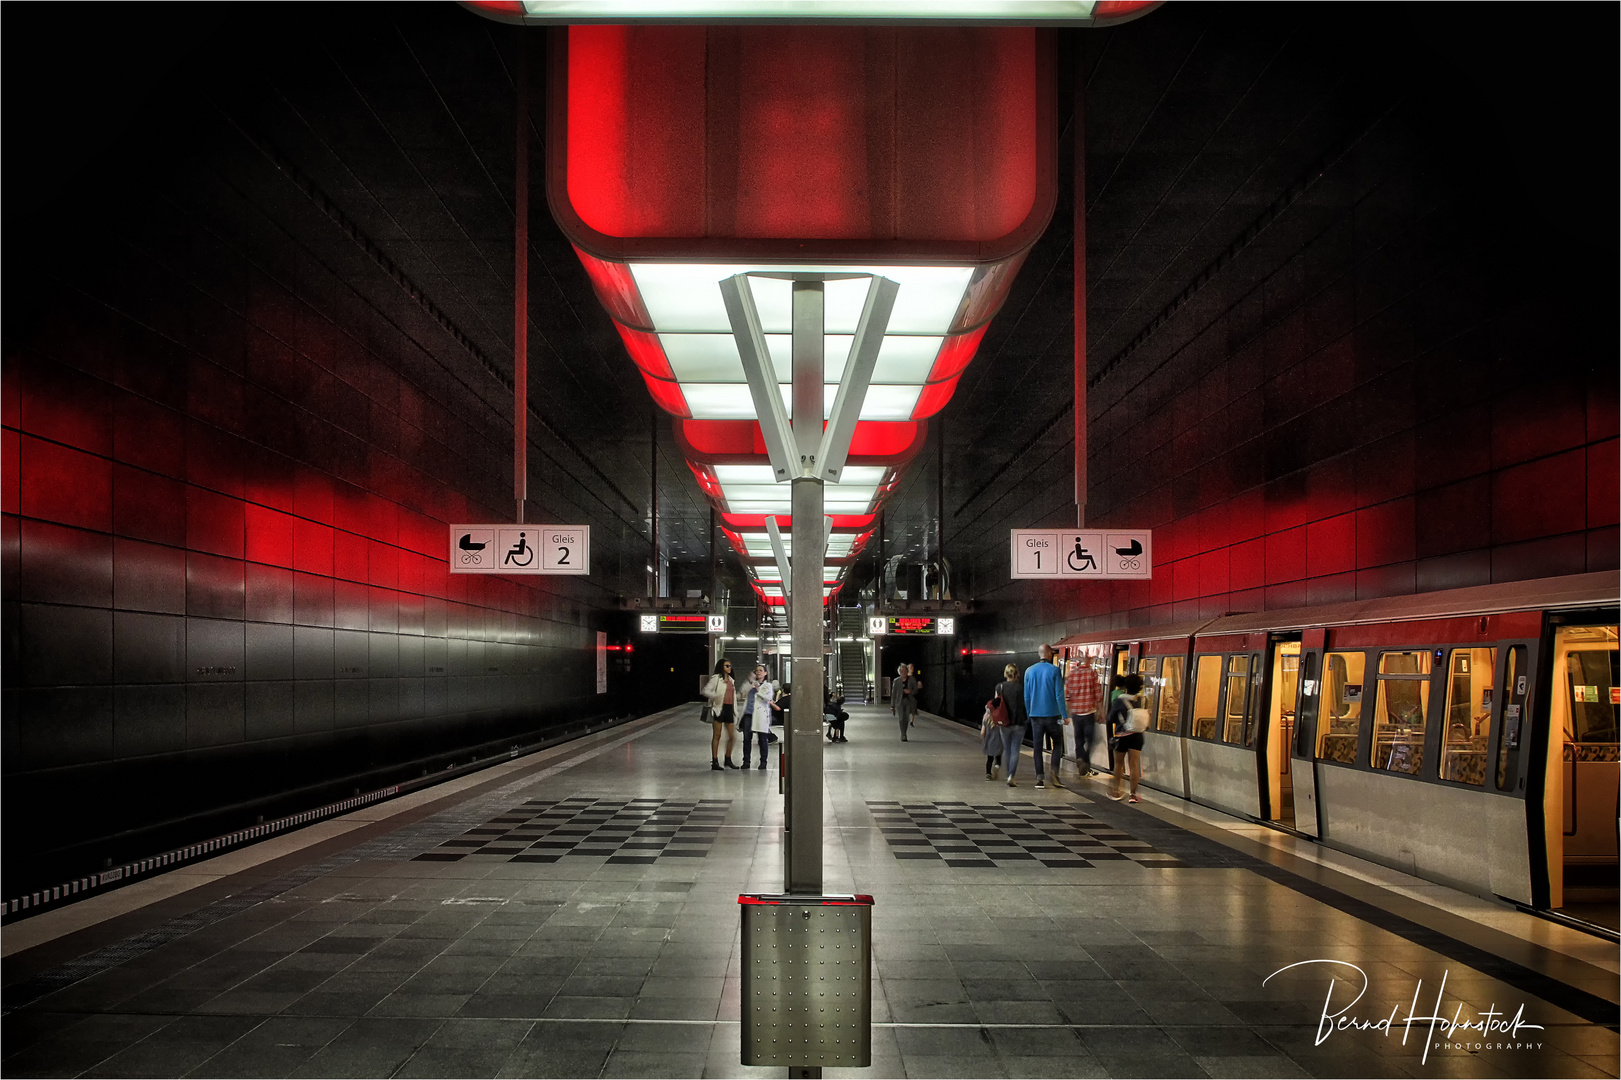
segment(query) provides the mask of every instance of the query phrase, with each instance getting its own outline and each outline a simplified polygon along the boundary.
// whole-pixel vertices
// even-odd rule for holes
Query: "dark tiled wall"
[[[510,519],[510,393],[497,385],[460,383],[442,356],[458,346],[420,321],[409,302],[383,308],[361,293],[371,269],[358,259],[350,283],[314,260],[272,217],[202,172],[180,194],[146,191],[85,231],[62,238],[69,250],[34,282],[28,304],[8,313],[3,401],[4,762],[12,855],[318,782],[428,751],[441,751],[627,708],[623,685],[596,694],[596,630],[618,626],[607,608],[622,545],[646,545],[572,477],[554,470],[533,482],[532,497],[553,519],[594,526],[594,577],[512,580],[448,574],[447,522]],[[132,800],[115,821],[98,797]],[[21,829],[40,798],[56,809]]]
[[[1557,215],[1528,209],[1511,182],[1423,143],[1417,116],[1396,112],[1279,221],[1280,243],[1255,243],[1167,322],[1129,362],[1090,389],[1090,524],[1154,529],[1154,580],[1070,587],[1009,580],[1006,529],[1074,525],[1067,425],[1041,444],[1001,505],[1018,511],[968,535],[972,585],[984,614],[969,623],[977,645],[1031,652],[1037,643],[1077,630],[1148,624],[1610,569],[1618,564],[1617,350],[1614,253],[1549,226]]]

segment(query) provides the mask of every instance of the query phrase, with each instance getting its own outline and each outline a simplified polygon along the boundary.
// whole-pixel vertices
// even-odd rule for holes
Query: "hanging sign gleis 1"
[[[453,573],[552,575],[588,575],[590,571],[590,527],[581,525],[515,524],[456,524],[449,527],[449,571]]]
[[[1011,576],[1015,578],[1108,579],[1146,579],[1152,577],[1152,535],[1150,530],[1011,530]]]

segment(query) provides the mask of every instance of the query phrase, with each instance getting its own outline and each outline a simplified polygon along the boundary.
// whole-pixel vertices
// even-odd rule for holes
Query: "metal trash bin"
[[[740,895],[743,914],[742,1064],[796,1067],[865,1067],[871,1065],[871,895]]]

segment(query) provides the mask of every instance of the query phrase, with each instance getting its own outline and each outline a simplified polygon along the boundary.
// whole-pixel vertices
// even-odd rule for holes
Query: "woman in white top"
[[[743,769],[750,767],[752,745],[757,739],[759,748],[759,770],[767,769],[768,750],[774,711],[780,711],[774,700],[776,695],[775,688],[764,665],[757,665],[748,685],[748,695],[743,715],[739,719],[739,727],[743,732]]]
[[[723,768],[719,761],[719,748],[723,727],[726,735],[725,768],[737,768],[732,759],[736,739],[735,710],[737,689],[733,678],[731,661],[724,659],[717,663],[715,670],[704,687],[704,695],[711,710],[713,721],[712,748],[712,770],[720,772]]]

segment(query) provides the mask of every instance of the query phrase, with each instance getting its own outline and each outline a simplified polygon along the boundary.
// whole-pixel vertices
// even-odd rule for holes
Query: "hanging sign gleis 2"
[[[1109,579],[1146,579],[1152,577],[1152,534],[1150,530],[1011,530],[1011,577],[1018,578]]]
[[[548,575],[588,575],[590,571],[590,527],[581,525],[515,524],[454,524],[449,527],[449,571],[455,573]]]

